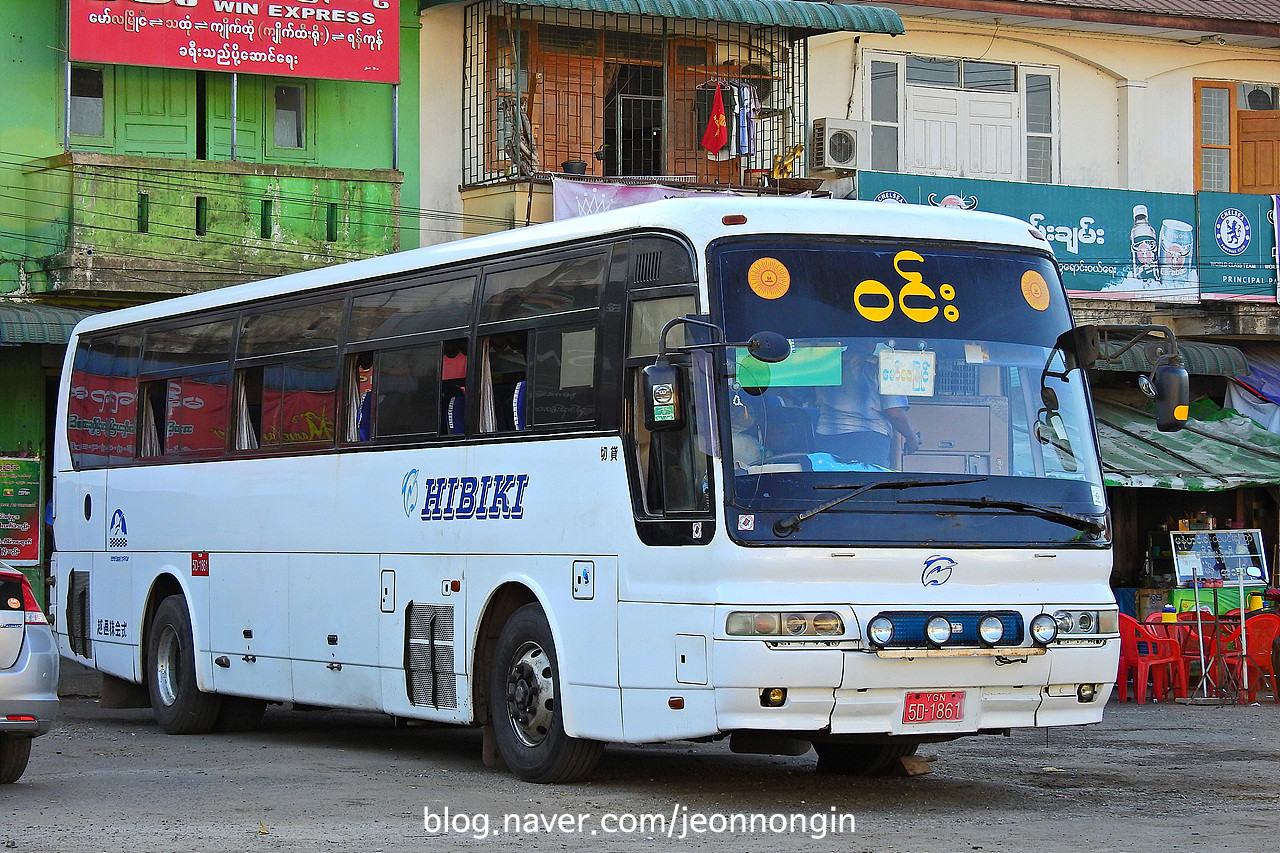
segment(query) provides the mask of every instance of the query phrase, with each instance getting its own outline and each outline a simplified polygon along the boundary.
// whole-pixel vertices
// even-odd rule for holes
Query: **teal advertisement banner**
[[[1189,302],[1205,299],[1238,299],[1246,291],[1249,299],[1276,301],[1275,228],[1262,208],[1272,204],[1271,196],[1200,194],[1215,201],[1211,206],[1202,201],[1199,215],[1196,195],[907,175],[866,171],[857,173],[859,199],[974,209],[1014,216],[1030,223],[1049,239],[1071,296]],[[1206,236],[1205,218],[1212,212],[1212,225],[1220,215],[1216,200],[1219,195],[1233,204],[1220,210],[1237,209],[1249,222],[1251,254],[1248,261],[1233,260],[1220,252],[1213,234]],[[1230,248],[1239,246],[1240,235],[1232,230]],[[1270,253],[1270,268],[1254,260]],[[1228,229],[1237,221],[1228,215]]]
[[[1275,196],[1220,193],[1199,193],[1198,198],[1198,248],[1200,260],[1201,298],[1207,300],[1225,300],[1275,302],[1277,294]]]

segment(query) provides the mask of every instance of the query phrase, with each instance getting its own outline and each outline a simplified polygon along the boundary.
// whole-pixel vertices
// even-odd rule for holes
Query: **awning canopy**
[[[1118,402],[1095,399],[1095,418],[1101,446],[1105,483],[1110,486],[1146,487],[1196,491],[1218,491],[1250,486],[1280,485],[1280,436],[1263,429],[1249,419],[1204,400],[1192,405],[1192,416],[1183,430],[1170,433],[1157,431],[1153,414]]]
[[[37,304],[0,301],[0,345],[35,344],[66,344],[76,323],[96,312]]]
[[[816,32],[848,31],[894,35],[903,34],[904,27],[898,14],[890,9],[873,6],[818,2],[810,0],[503,0],[510,5],[540,6],[606,13],[790,27]],[[419,8],[423,9],[457,0],[420,0]]]
[[[1250,372],[1249,364],[1241,350],[1233,346],[1195,341],[1179,340],[1177,344],[1178,353],[1185,367],[1192,374],[1210,376],[1244,376]],[[1139,344],[1124,352],[1116,362],[1097,361],[1093,367],[1100,370],[1139,372],[1148,373],[1153,366],[1148,359],[1143,346]],[[1122,343],[1113,340],[1102,342],[1102,355],[1110,355],[1121,348]]]

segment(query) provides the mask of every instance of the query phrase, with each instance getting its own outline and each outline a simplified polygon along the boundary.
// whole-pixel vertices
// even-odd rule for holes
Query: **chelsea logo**
[[[1225,253],[1232,256],[1239,255],[1247,249],[1250,243],[1251,235],[1251,227],[1248,218],[1241,210],[1230,208],[1221,212],[1217,218],[1214,231],[1216,241],[1220,249]]]

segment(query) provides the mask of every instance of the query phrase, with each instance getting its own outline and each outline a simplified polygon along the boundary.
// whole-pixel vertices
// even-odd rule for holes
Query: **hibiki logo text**
[[[476,477],[428,477],[420,480],[417,468],[406,473],[401,487],[403,507],[407,517],[412,517],[421,503],[421,521],[444,521],[474,519],[523,519],[523,500],[531,477],[527,474],[501,474]]]

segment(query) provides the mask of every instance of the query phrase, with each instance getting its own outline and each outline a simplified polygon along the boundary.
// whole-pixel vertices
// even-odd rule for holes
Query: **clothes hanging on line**
[[[721,161],[755,153],[755,122],[760,109],[760,103],[754,86],[746,82],[729,80],[714,80],[699,85],[695,91],[695,125],[701,134],[711,120],[716,90],[720,90],[726,120],[727,138],[723,147],[707,154],[708,158]]]

